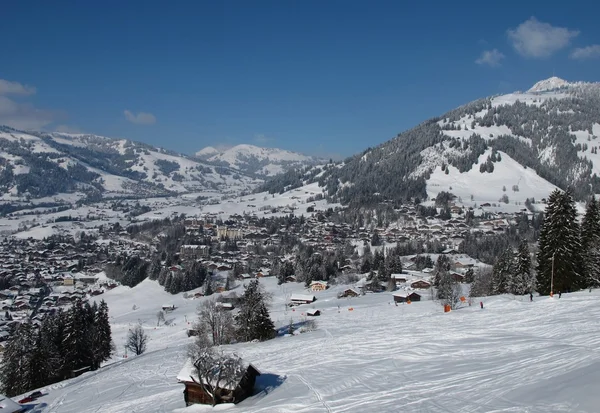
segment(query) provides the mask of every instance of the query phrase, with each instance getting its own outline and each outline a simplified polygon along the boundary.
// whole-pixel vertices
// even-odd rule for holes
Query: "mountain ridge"
[[[284,172],[292,168],[302,167],[319,163],[324,163],[324,161],[318,158],[287,150],[276,148],[269,148],[248,144],[239,144],[226,149],[220,150],[210,146],[204,148],[195,154],[196,158],[212,163],[237,169],[246,173],[264,177],[273,176]]]
[[[478,177],[494,173],[495,163],[502,162],[502,153],[526,169],[531,169],[551,187],[572,188],[577,199],[582,200],[594,193],[600,193],[600,158],[597,153],[600,134],[600,83],[568,82],[558,78],[550,78],[538,82],[526,92],[517,92],[475,100],[420,124],[375,147],[366,150],[347,159],[334,168],[290,172],[266,183],[257,190],[277,192],[317,181],[331,202],[360,206],[371,205],[384,201],[430,200],[437,192],[454,190],[453,182],[476,188]],[[497,188],[498,200],[504,198],[503,188],[518,187],[517,182],[507,182]],[[436,169],[448,177],[441,186],[435,174]],[[473,170],[478,172],[464,183],[465,174]]]
[[[62,194],[77,194],[78,199],[98,199],[103,197],[160,196],[203,191],[248,191],[260,182],[232,168],[211,165],[175,152],[143,143],[122,139],[114,139],[92,134],[82,134],[27,132],[0,125],[0,187],[2,193],[1,201],[18,201],[56,196]]]

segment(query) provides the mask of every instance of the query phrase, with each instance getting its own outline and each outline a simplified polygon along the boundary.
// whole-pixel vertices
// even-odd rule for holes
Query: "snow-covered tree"
[[[20,325],[7,342],[0,366],[0,391],[4,394],[10,397],[24,393],[32,388],[31,385],[30,365],[31,355],[35,347],[35,339],[32,325],[28,323]]]
[[[94,315],[94,320],[93,327],[91,331],[91,338],[93,350],[93,360],[92,369],[96,369],[100,367],[100,364],[110,358],[114,346],[112,340],[108,311],[108,306],[104,300],[102,300]]]
[[[198,306],[198,312],[199,316],[198,323],[204,325],[197,331],[205,331],[209,333],[212,344],[217,346],[230,343],[234,337],[234,321],[230,312],[223,309],[223,307],[215,300],[207,300]]]
[[[274,337],[275,331],[274,325],[270,317],[267,307],[267,297],[258,280],[252,280],[247,286],[241,299],[240,310],[236,317],[238,339],[243,341],[260,340],[266,340]]]
[[[596,287],[600,285],[600,205],[593,195],[586,207],[586,211],[581,224],[581,236],[582,252],[584,260],[585,282],[585,287]]]
[[[442,254],[439,255],[435,265],[434,272],[434,286],[438,287],[442,278],[448,273],[450,272],[451,266],[450,258],[446,255]]]
[[[197,377],[191,376],[191,379],[203,389],[205,393],[211,397],[213,406],[223,402],[236,402],[233,398],[233,392],[224,390],[235,388],[245,373],[246,369],[242,360],[236,355],[227,355],[219,353],[213,349],[208,349],[199,353],[194,360],[194,366]]]
[[[493,268],[492,285],[492,290],[493,294],[503,294],[508,292],[511,285],[515,270],[513,252],[511,248],[507,248],[498,258]]]
[[[577,214],[574,201],[570,191],[562,192],[557,189],[549,196],[543,224],[539,240],[537,279],[538,293],[543,294],[549,294],[551,290],[552,277],[554,282],[554,291],[574,291],[585,285],[583,259],[579,227],[577,220]]]
[[[460,301],[460,297],[462,296],[462,288],[460,284],[449,271],[445,271],[440,274],[439,282],[437,290],[437,297],[443,305],[449,305],[452,309],[456,308]]]
[[[514,272],[508,283],[508,289],[510,293],[517,295],[522,295],[533,291],[535,287],[534,284],[534,280],[532,276],[531,258],[528,244],[526,240],[522,240],[520,244],[516,255]]]
[[[488,268],[482,268],[474,275],[474,279],[471,285],[470,292],[470,297],[482,297],[491,295],[493,291],[492,280],[493,276],[492,274],[492,270]]]

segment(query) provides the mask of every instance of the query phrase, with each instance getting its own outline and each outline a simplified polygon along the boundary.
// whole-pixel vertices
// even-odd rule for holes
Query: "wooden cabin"
[[[393,293],[394,301],[394,302],[398,303],[399,302],[401,303],[409,301],[420,301],[421,299],[421,295],[415,292],[413,292],[409,294],[405,292],[399,292],[394,294]]]
[[[411,288],[418,289],[426,289],[431,287],[431,284],[428,282],[423,280],[420,280],[416,281],[411,284]]]
[[[242,401],[253,394],[256,378],[261,374],[252,364],[248,364],[245,371],[242,372],[237,380],[235,385],[225,385],[221,388],[215,389],[218,396],[217,403],[238,403]],[[212,405],[213,401],[212,397],[206,393],[202,386],[197,383],[198,379],[197,373],[193,365],[192,360],[188,360],[178,375],[177,380],[186,386],[183,392],[186,406],[197,404],[205,404]]]
[[[311,317],[320,316],[321,314],[320,310],[315,309],[311,309],[306,311],[306,315]]]
[[[355,289],[351,288],[349,288],[345,290],[338,295],[338,298],[354,297],[358,297],[360,294],[360,292]]]
[[[289,305],[291,306],[304,304],[308,304],[314,302],[317,298],[313,295],[299,294],[292,294],[290,298],[290,302]]]

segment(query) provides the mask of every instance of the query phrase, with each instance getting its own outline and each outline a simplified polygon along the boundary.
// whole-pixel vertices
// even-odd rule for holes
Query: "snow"
[[[494,163],[494,173],[481,173],[479,169],[481,163],[485,163],[492,150],[488,149],[484,154],[480,155],[478,162],[468,172],[460,173],[457,168],[449,165],[449,174],[445,174],[440,168],[436,168],[427,182],[427,189],[428,197],[433,198],[441,191],[451,192],[458,197],[461,197],[465,205],[488,203],[498,203],[500,198],[505,194],[509,197],[510,204],[517,202],[523,203],[528,198],[533,197],[537,199],[545,198],[557,187],[542,178],[532,168],[525,168],[505,153],[500,151],[501,161]],[[517,185],[519,189],[518,193],[512,190],[513,185]],[[501,189],[506,186],[506,193]],[[473,201],[469,200],[473,194]]]
[[[460,412],[596,412],[600,397],[595,389],[600,379],[600,305],[600,291],[563,294],[561,298],[535,297],[532,303],[527,297],[499,296],[482,299],[485,309],[469,305],[445,314],[440,305],[428,300],[395,306],[391,293],[370,294],[354,298],[337,299],[335,294],[350,286],[335,286],[325,292],[317,292],[318,301],[292,310],[283,306],[290,294],[305,291],[302,284],[277,284],[275,279],[261,279],[267,290],[273,293],[272,318],[279,327],[305,320],[304,308],[321,310],[316,331],[290,336],[282,336],[263,343],[244,343],[221,347],[224,352],[234,352],[263,372],[257,380],[257,394],[237,405],[219,406],[216,410],[206,406],[184,408],[183,387],[176,378],[186,363],[186,345],[193,340],[185,335],[186,321],[193,317],[195,305],[202,300],[185,300],[181,294],[172,297],[170,301],[179,303],[173,326],[155,328],[157,303],[163,302],[167,294],[152,281],[146,281],[132,289],[119,287],[104,294],[112,318],[115,342],[121,354],[125,330],[120,326],[142,322],[151,339],[148,352],[140,356],[123,358],[98,370],[48,387],[49,394],[40,399],[40,412],[68,413],[83,412],[191,412],[223,410],[246,412],[390,412],[395,411]],[[133,302],[141,307],[132,311]]]
[[[220,151],[215,148],[211,146],[208,146],[197,152],[194,154],[199,157],[206,157],[215,155],[221,153]]]
[[[566,81],[560,78],[553,76],[553,77],[537,82],[533,87],[528,90],[529,93],[542,92],[553,90],[560,88],[568,87],[570,84]]]

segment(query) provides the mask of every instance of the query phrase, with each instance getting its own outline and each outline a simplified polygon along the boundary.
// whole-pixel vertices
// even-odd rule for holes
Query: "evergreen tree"
[[[95,314],[94,321],[94,333],[92,338],[93,344],[93,364],[92,368],[95,369],[99,368],[101,363],[109,359],[111,355],[113,346],[112,342],[108,311],[108,307],[105,301],[102,300],[98,309]]]
[[[581,224],[581,238],[582,252],[584,260],[585,284],[586,287],[596,287],[600,285],[600,207],[594,195],[586,206],[586,211]]]
[[[554,291],[574,291],[585,285],[583,277],[583,264],[579,226],[577,222],[577,214],[574,201],[570,191],[562,192],[557,189],[549,196],[545,215],[539,241],[537,277],[538,293],[548,295],[551,291],[552,278],[554,282]]]
[[[439,287],[442,277],[449,273],[451,269],[451,265],[450,260],[448,256],[440,253],[436,262],[434,270],[434,286]]]
[[[31,355],[35,346],[35,341],[33,328],[30,323],[25,323],[18,327],[7,342],[0,366],[0,389],[3,394],[12,397],[26,392],[31,389],[30,364]]]
[[[91,366],[92,356],[91,336],[88,332],[88,326],[86,310],[81,300],[77,300],[65,314],[64,334],[62,344],[62,350],[64,353],[63,363],[61,369],[63,377],[68,376],[74,370],[84,367]]]
[[[469,283],[473,283],[475,279],[475,273],[473,269],[474,268],[468,268],[466,272],[465,273],[465,282],[471,284]]]
[[[534,281],[532,276],[531,263],[531,258],[528,244],[526,240],[522,240],[519,246],[517,253],[514,274],[509,285],[509,292],[516,295],[522,295],[535,290]]]
[[[510,247],[505,250],[502,253],[498,258],[493,268],[492,283],[492,290],[493,294],[503,294],[509,292],[509,286],[511,285],[514,272],[514,257],[512,249]]]
[[[241,341],[264,340],[273,338],[275,331],[274,325],[270,317],[267,307],[265,294],[260,285],[258,280],[252,280],[247,286],[241,299],[240,310],[236,316],[237,330],[237,336]]]

